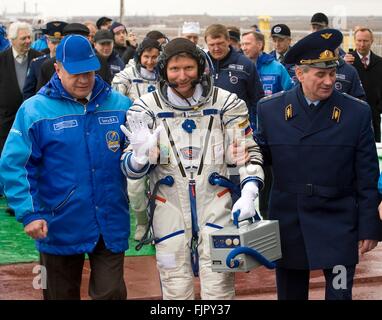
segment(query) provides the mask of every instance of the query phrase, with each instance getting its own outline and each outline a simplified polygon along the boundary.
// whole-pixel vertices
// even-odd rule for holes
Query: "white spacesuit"
[[[160,275],[163,295],[163,299],[194,299],[194,275],[200,275],[201,293],[202,299],[232,299],[234,295],[234,273],[215,273],[211,271],[209,233],[230,224],[232,203],[229,189],[211,184],[209,180],[210,175],[214,173],[227,177],[228,148],[236,141],[244,142],[249,155],[249,161],[239,169],[243,192],[237,208],[243,211],[249,206],[254,215],[254,200],[257,194],[257,184],[260,188],[263,181],[262,156],[259,148],[252,137],[246,104],[234,94],[211,85],[212,78],[204,74],[205,64],[202,60],[204,53],[188,40],[177,38],[168,43],[164,50],[164,55],[158,63],[161,80],[159,89],[138,99],[128,111],[128,130],[123,128],[131,143],[123,157],[121,164],[129,182],[148,174],[154,205],[153,220],[152,224],[155,241],[157,265]],[[187,101],[176,95],[176,85],[169,83],[166,76],[166,63],[181,52],[185,52],[198,62],[199,78],[193,83],[194,93]],[[130,192],[130,201],[138,206],[144,205],[144,195],[141,188]],[[148,160],[148,154],[142,155],[142,149],[148,149],[154,145],[159,147],[159,157]],[[244,213],[243,219],[248,217],[248,213]],[[136,161],[142,165],[136,166]],[[139,138],[147,135],[146,139]]]
[[[142,95],[154,91],[156,88],[157,80],[155,72],[151,72],[152,76],[151,78],[147,77],[150,76],[150,73],[144,69],[138,70],[135,60],[132,58],[126,66],[125,69],[115,75],[112,81],[112,87],[119,92],[126,96],[130,97],[133,101],[138,98]],[[147,73],[145,78],[141,73]]]
[[[154,91],[158,82],[158,77],[155,70],[156,58],[159,54],[161,49],[160,45],[156,40],[146,39],[138,46],[135,58],[130,60],[124,70],[115,75],[112,81],[112,87],[124,95],[129,97],[133,101],[142,95]],[[155,54],[152,58],[153,62],[150,61],[151,67],[147,66],[142,60],[142,54],[152,49],[156,49]]]

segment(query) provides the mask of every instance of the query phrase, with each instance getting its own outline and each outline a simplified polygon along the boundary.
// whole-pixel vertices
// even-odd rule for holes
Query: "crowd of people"
[[[211,24],[204,29],[205,48],[200,46],[201,27],[198,22],[184,22],[181,36],[170,40],[161,30],[151,30],[141,40],[123,24],[106,17],[80,23],[48,22],[41,38],[32,43],[32,27],[26,22],[13,22],[8,29],[0,25],[0,192],[8,200],[7,212],[23,224],[25,232],[36,241],[41,263],[47,269],[47,287],[44,291],[44,299],[80,299],[80,289],[85,253],[89,256],[91,268],[89,294],[92,299],[124,299],[128,296],[124,279],[124,257],[130,234],[130,214],[135,216],[136,230],[133,238],[141,245],[154,243],[163,299],[195,299],[193,277],[200,277],[201,299],[233,299],[235,295],[235,273],[216,273],[211,270],[209,233],[230,225],[235,215],[242,221],[257,216],[256,203],[258,197],[260,217],[279,221],[282,253],[276,268],[277,293],[280,300],[309,299],[309,271],[323,269],[326,281],[325,298],[331,300],[350,300],[359,256],[375,248],[382,239],[382,189],[376,145],[381,140],[380,117],[382,110],[382,58],[372,52],[373,30],[359,26],[354,33],[355,50],[345,52],[341,47],[343,36],[339,30],[330,28],[328,16],[317,12],[311,19],[311,33],[293,45],[290,27],[283,23],[272,25],[269,40],[255,25],[245,32],[234,26]],[[347,274],[346,285],[339,288],[333,284],[337,265],[344,266]],[[211,175],[233,182],[234,188],[212,184]],[[272,41],[274,50],[264,53],[265,41]]]

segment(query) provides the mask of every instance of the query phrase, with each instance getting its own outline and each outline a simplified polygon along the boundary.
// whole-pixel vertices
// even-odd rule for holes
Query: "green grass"
[[[35,247],[34,241],[24,233],[22,224],[18,223],[15,218],[10,216],[5,212],[6,202],[3,197],[0,201],[0,264],[24,263],[29,262],[38,261],[38,253]],[[133,236],[135,231],[135,219],[131,216],[131,236],[129,240],[129,245],[130,249],[126,251],[125,256],[140,256],[155,255],[155,248],[151,245],[145,245],[140,251],[136,251],[135,247],[138,242],[133,240]]]

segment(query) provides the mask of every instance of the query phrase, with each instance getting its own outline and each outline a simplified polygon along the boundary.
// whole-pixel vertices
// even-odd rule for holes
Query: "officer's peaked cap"
[[[331,68],[336,67],[338,58],[339,58],[334,51],[342,44],[343,36],[341,32],[335,29],[324,29],[310,34],[299,41],[289,50],[285,56],[284,62],[288,64],[305,65],[318,68]]]

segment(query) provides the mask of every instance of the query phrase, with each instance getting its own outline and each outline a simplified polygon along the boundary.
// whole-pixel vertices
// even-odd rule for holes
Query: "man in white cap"
[[[183,36],[191,41],[196,45],[198,45],[199,38],[200,32],[200,27],[199,22],[184,22],[182,29],[182,34]]]

